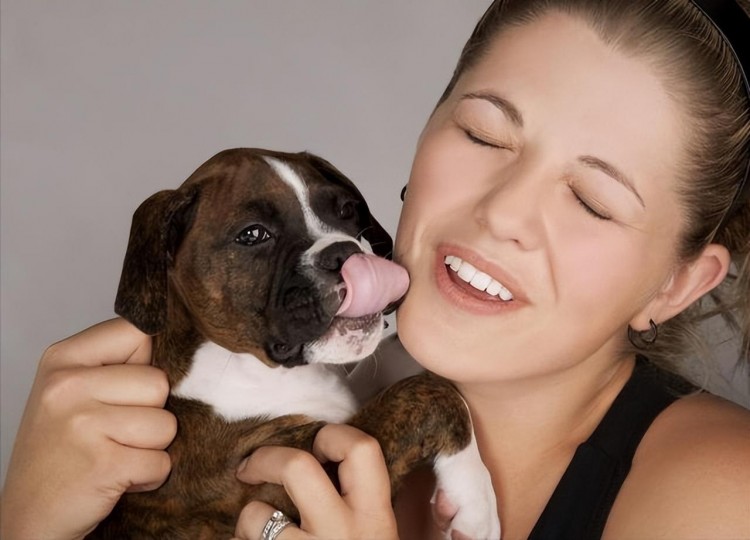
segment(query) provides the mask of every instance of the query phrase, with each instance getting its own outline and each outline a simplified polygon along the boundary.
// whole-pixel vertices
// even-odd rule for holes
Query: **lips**
[[[461,247],[444,245],[439,247],[435,264],[435,271],[437,287],[441,294],[459,308],[480,314],[492,314],[517,309],[528,302],[519,284],[503,269],[472,251]]]

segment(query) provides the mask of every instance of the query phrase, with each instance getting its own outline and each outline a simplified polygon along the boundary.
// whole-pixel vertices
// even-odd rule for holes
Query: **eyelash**
[[[476,136],[469,131],[464,129],[464,133],[469,140],[473,143],[483,147],[498,149],[506,149],[507,147],[487,142],[487,141]]]
[[[611,217],[599,213],[592,208],[574,191],[573,193],[579,205],[589,214],[595,218],[604,221],[611,221]]]

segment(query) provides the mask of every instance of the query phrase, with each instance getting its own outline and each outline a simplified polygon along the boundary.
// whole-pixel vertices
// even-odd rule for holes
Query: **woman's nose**
[[[544,174],[550,174],[542,171],[541,167],[520,166],[508,171],[504,171],[488,183],[488,187],[475,206],[475,220],[496,239],[516,242],[523,250],[532,250],[538,247],[543,237],[544,227],[544,213],[545,191],[550,188],[542,179]]]

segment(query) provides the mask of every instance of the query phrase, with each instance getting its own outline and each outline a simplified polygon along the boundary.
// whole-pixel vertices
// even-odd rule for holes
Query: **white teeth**
[[[503,287],[499,282],[495,281],[493,281],[487,286],[485,291],[489,294],[494,296],[499,294]]]
[[[458,275],[460,278],[468,283],[470,283],[474,276],[476,275],[477,271],[473,266],[465,262],[460,265],[460,267],[458,270]]]
[[[502,287],[500,293],[499,291],[498,295],[502,300],[507,301],[514,299],[512,293],[504,287]]]
[[[497,296],[505,301],[513,300],[513,296],[507,288],[487,274],[479,271],[469,263],[463,261],[458,257],[449,255],[445,257],[444,262],[464,281],[468,283],[478,290],[483,291],[492,296]]]
[[[446,259],[446,264],[448,264],[452,269],[453,270],[457,272],[458,270],[461,265],[462,260],[456,257],[449,256],[451,261],[447,261],[448,257]]]
[[[470,283],[473,287],[479,290],[483,291],[491,284],[492,278],[488,275],[481,272],[477,271]]]

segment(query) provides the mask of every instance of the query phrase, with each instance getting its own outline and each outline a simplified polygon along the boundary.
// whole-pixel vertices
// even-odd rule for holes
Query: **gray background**
[[[489,0],[416,0],[94,1],[3,0],[0,6],[1,207],[0,446],[3,475],[37,362],[47,345],[113,315],[112,306],[132,213],[141,201],[159,189],[176,187],[203,161],[224,147],[257,146],[289,151],[310,150],[329,159],[358,184],[387,229],[395,233],[401,186],[405,183],[418,133],[449,77],[460,49]]]
[[[309,150],[328,158],[356,182],[387,229],[394,234],[400,207],[399,191],[407,179],[417,135],[449,77],[464,41],[488,2],[484,0],[405,0],[101,1],[3,0],[0,8],[1,190],[1,260],[0,447],[3,475],[38,360],[47,345],[113,315],[112,307],[132,214],[139,203],[158,189],[176,187],[202,162],[221,149],[239,146],[258,146],[290,151]]]

